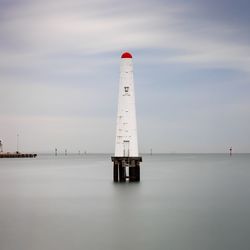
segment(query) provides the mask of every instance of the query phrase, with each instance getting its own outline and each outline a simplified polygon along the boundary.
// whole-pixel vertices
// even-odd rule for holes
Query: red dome
[[[124,52],[121,56],[121,58],[132,58],[132,55],[128,52]]]

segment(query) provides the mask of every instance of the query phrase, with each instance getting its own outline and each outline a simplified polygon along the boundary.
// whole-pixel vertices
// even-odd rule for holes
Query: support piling
[[[113,164],[113,181],[116,182],[124,182],[127,180],[130,182],[139,182],[140,180],[140,162],[142,162],[142,158],[140,157],[111,157]],[[127,172],[126,170],[127,168],[128,170]],[[128,176],[126,173],[128,172]]]

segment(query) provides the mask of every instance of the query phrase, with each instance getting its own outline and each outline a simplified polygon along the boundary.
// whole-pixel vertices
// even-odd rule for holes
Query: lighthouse
[[[136,182],[140,181],[140,163],[142,160],[138,153],[137,128],[136,119],[135,96],[134,84],[133,75],[133,67],[132,56],[130,52],[125,52],[121,55],[120,70],[120,79],[119,90],[118,103],[117,120],[116,129],[115,152],[115,156],[111,158],[113,163],[113,178],[114,182],[125,182],[127,179],[131,182],[137,181]]]

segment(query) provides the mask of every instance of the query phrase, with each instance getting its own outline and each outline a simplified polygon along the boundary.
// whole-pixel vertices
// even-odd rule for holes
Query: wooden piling
[[[134,167],[129,167],[129,182],[133,182],[136,181],[136,168]]]
[[[114,182],[118,182],[118,163],[116,162],[114,162],[113,171],[113,180]]]
[[[113,167],[113,181],[116,182],[125,182],[128,178],[129,182],[139,182],[140,180],[140,163],[142,160],[142,158],[140,157],[112,157]],[[126,177],[126,170],[128,167],[128,174]]]
[[[126,180],[126,174],[124,166],[123,168],[122,162],[119,162],[119,181],[121,182],[125,182]]]

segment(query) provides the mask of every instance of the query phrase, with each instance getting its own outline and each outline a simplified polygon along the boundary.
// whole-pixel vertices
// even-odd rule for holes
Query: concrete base
[[[113,170],[113,181],[116,182],[124,182],[127,180],[129,180],[129,182],[139,182],[140,180],[140,162],[142,162],[142,157],[111,157],[112,161],[113,163],[114,161]],[[127,170],[128,168],[128,172]]]

